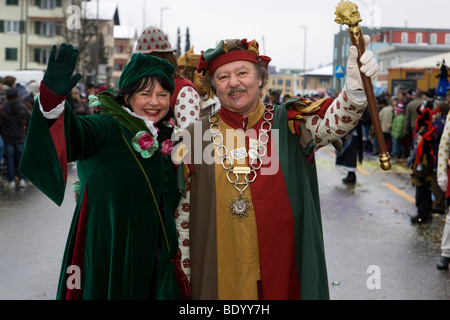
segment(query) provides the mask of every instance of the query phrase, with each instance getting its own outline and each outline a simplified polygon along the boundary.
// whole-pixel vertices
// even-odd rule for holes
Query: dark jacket
[[[0,113],[0,126],[2,129],[2,136],[5,144],[9,144],[24,143],[26,134],[25,132],[25,128],[29,121],[30,117],[30,112],[25,105],[21,103],[17,100],[18,101],[9,101],[3,104]]]

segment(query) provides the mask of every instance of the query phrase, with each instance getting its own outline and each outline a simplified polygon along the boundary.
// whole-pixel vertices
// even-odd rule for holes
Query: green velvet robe
[[[57,295],[57,299],[180,299],[180,291],[176,280],[173,260],[178,250],[176,228],[173,213],[179,201],[179,193],[176,186],[176,172],[169,156],[163,156],[158,149],[150,158],[144,159],[138,152],[134,151],[151,182],[155,197],[159,204],[170,249],[168,251],[153,198],[144,175],[121,134],[122,132],[132,149],[131,140],[139,129],[147,129],[144,122],[132,116],[117,117],[114,113],[77,117],[66,102],[64,114],[49,128],[48,122],[43,116],[36,101],[31,118],[20,170],[31,182],[58,205],[62,204],[66,182],[66,163],[76,160],[80,189],[63,259]],[[110,95],[105,94],[98,97],[103,105],[108,105],[120,111]],[[81,271],[81,289],[75,288],[77,269],[70,268],[74,265]],[[151,278],[157,267],[157,280]],[[155,263],[159,255],[159,264]],[[134,128],[133,132],[126,128]]]

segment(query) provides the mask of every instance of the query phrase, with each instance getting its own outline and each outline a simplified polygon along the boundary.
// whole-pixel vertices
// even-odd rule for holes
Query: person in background
[[[26,91],[27,93],[21,98],[21,102],[25,105],[26,105],[30,112],[32,111],[32,108],[34,104],[34,99],[37,93],[39,93],[39,85],[40,84],[33,80],[28,83],[26,87]]]
[[[436,130],[436,136],[433,151],[437,158],[434,164],[433,171],[433,178],[431,181],[431,188],[433,196],[434,196],[433,201],[432,212],[436,214],[444,214],[446,209],[445,200],[445,194],[440,187],[437,180],[437,168],[439,161],[439,147],[442,136],[444,130],[447,117],[450,106],[445,101],[441,101],[435,100],[434,104],[434,108],[436,109],[432,122],[433,126]]]
[[[204,116],[209,115],[214,112],[216,101],[213,99],[214,95],[211,91],[207,89],[201,78],[202,78],[201,74],[196,71],[197,66],[200,55],[194,53],[193,46],[189,51],[179,57],[177,62],[182,74],[194,84],[201,98],[201,108],[200,117]]]
[[[3,169],[4,153],[4,144],[2,136],[2,132],[1,123],[0,124],[0,181],[1,183],[3,173]],[[0,77],[0,110],[1,110],[3,102],[3,82],[2,84],[3,79],[4,78]]]
[[[143,31],[138,40],[134,53],[141,53],[158,57],[166,60],[174,66],[175,70],[174,76],[175,84],[175,88],[170,100],[170,106],[174,111],[177,125],[181,128],[184,128],[195,120],[199,119],[201,109],[200,96],[194,84],[183,75],[179,69],[176,56],[175,55],[171,45],[163,31],[156,27],[150,26]]]
[[[384,100],[380,103],[381,109],[379,112],[381,127],[383,134],[386,146],[387,151],[391,154],[392,148],[392,138],[391,134],[392,128],[392,122],[394,114],[394,106],[393,106],[395,99],[391,99],[389,104],[385,104]]]
[[[362,134],[363,146],[363,151],[368,153],[372,153],[373,151],[373,147],[374,143],[372,141],[372,137],[373,135],[371,131],[372,127],[372,120],[370,116],[370,112],[367,108],[363,113],[363,114],[361,118]]]
[[[395,115],[392,121],[391,131],[392,141],[392,152],[391,157],[397,161],[403,158],[404,154],[402,146],[402,140],[404,136],[404,107],[403,103],[395,101],[397,100],[393,98],[394,103],[396,103],[394,110]]]
[[[376,98],[377,102],[378,112],[380,113],[382,109],[383,109],[388,105],[387,98],[384,96],[380,96]],[[373,133],[371,137],[372,139],[372,151],[373,149],[372,155],[378,155],[379,151],[378,150],[378,143],[375,135],[373,131],[373,128],[371,128],[372,133]],[[365,112],[369,111],[366,108]],[[361,116],[364,117],[364,116],[365,115]]]
[[[450,262],[450,212],[449,208],[450,204],[450,190],[449,183],[450,179],[447,177],[450,173],[449,166],[450,168],[450,111],[447,116],[443,133],[439,144],[439,148],[437,170],[437,182],[442,191],[445,193],[445,204],[447,213],[441,243],[441,255],[437,264],[437,268],[443,270],[448,270]],[[450,102],[450,91],[447,91],[446,100],[443,102],[448,105]]]
[[[421,224],[431,222],[432,218],[432,201],[431,182],[433,178],[433,173],[434,163],[436,160],[436,156],[434,152],[434,146],[436,135],[436,129],[432,123],[432,118],[436,110],[433,111],[433,101],[428,101],[418,108],[418,115],[414,132],[413,131],[414,144],[414,148],[405,164],[411,167],[412,171],[411,178],[412,185],[415,186],[415,194],[417,214],[411,217],[411,224]]]
[[[356,175],[357,165],[358,159],[361,164],[363,158],[362,145],[362,125],[359,121],[355,128],[350,131],[343,142],[343,146],[341,150],[337,151],[336,149],[336,166],[342,168],[347,171],[347,176],[341,181],[345,184],[356,184]]]
[[[276,104],[276,105],[280,104],[281,94],[281,89],[269,89],[269,103]]]
[[[413,148],[413,135],[415,127],[418,114],[416,109],[421,106],[426,99],[426,94],[420,89],[416,91],[414,99],[410,101],[406,106],[405,104],[405,108],[404,117],[405,115],[404,124],[404,130],[405,136],[407,136],[410,143],[408,147],[410,153]]]
[[[80,116],[89,115],[90,113],[89,109],[87,105],[81,101],[81,92],[79,88],[75,87],[71,90],[71,92],[67,97],[66,99],[69,104],[73,109],[76,115]]]
[[[26,106],[19,101],[18,92],[15,87],[10,87],[6,92],[6,101],[2,106],[0,113],[0,126],[2,129],[2,133],[4,144],[4,149],[7,172],[7,188],[12,189],[16,189],[16,176],[19,180],[19,188],[27,188],[27,180],[18,169],[19,163],[21,159],[24,147],[26,127],[30,119],[30,112]]]
[[[191,81],[180,71],[175,53],[176,49],[173,49],[166,35],[163,31],[158,28],[153,26],[149,26],[141,34],[137,42],[134,53],[140,53],[158,57],[167,60],[174,68],[174,77],[175,87],[170,99],[170,105],[174,112],[176,124],[179,128],[185,128],[196,120],[200,119],[201,113],[201,97],[196,88],[195,84]],[[189,257],[185,250],[189,244],[187,240],[189,231],[185,226],[189,225],[190,190],[187,188],[183,193],[176,211],[176,222],[179,233],[179,245],[184,257],[182,267],[188,278],[190,276],[188,268],[184,268],[185,265],[189,265]]]
[[[0,122],[0,184],[2,181],[3,170],[2,170],[4,158],[4,142],[2,136],[2,130],[1,119]],[[2,106],[0,103],[0,111],[1,113]]]

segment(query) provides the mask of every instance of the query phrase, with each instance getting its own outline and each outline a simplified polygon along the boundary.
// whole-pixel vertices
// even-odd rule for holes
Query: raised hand
[[[69,44],[62,43],[57,56],[56,55],[57,49],[55,45],[52,48],[49,59],[47,69],[43,78],[43,82],[48,89],[60,96],[67,96],[76,85],[81,78],[81,74],[79,73],[73,75],[80,51]]]

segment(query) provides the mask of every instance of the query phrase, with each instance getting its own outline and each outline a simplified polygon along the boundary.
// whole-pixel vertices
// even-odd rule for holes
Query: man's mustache
[[[232,88],[228,89],[227,94],[230,95],[236,93],[242,92],[246,92],[248,90],[244,87],[242,86],[238,86],[240,87]]]

